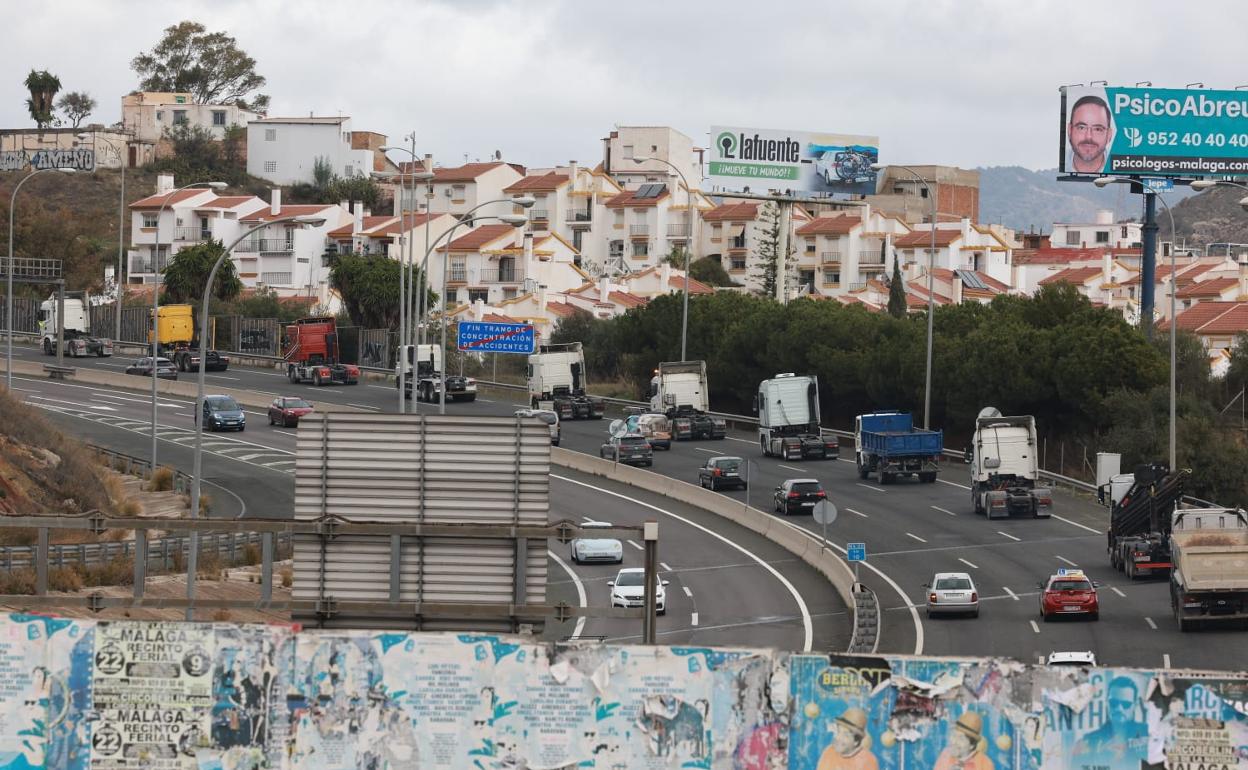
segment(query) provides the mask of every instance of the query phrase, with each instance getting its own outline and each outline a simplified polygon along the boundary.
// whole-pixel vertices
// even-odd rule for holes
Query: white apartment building
[[[373,216],[357,202],[354,207],[351,222],[329,232],[327,250],[334,252],[373,255],[385,255],[397,260],[410,254],[410,258],[416,266],[423,260],[427,243],[433,244],[458,221],[449,214],[407,214],[406,223],[402,217],[389,215]],[[411,238],[410,252],[406,251],[402,236],[405,227]]]
[[[832,213],[818,216],[797,228],[794,242],[798,290],[804,287],[808,293],[834,296],[863,289],[869,281],[882,279],[889,276],[895,254],[892,243],[905,238],[910,229],[899,219],[862,205],[853,210]]]
[[[593,253],[601,253],[605,242],[605,263],[586,261],[585,266],[592,274],[612,276],[635,272],[658,264],[675,249],[690,249],[692,242],[692,217],[713,209],[715,205],[695,189],[691,192],[677,182],[673,185],[674,177],[667,176],[663,182],[645,183],[635,189],[627,189],[607,199],[604,204],[604,217],[594,229],[593,236],[598,242],[593,249]],[[693,258],[705,255],[694,250]]]
[[[770,224],[765,213],[766,202],[760,201],[725,199],[720,205],[703,212],[698,234],[699,250],[695,253],[716,259],[735,282],[754,292],[761,291],[760,273],[758,261],[760,244],[765,241]],[[812,219],[801,206],[790,206],[788,218],[788,241],[795,257],[800,248],[796,235],[797,230]],[[784,216],[778,206],[776,212],[778,216]]]
[[[419,183],[415,202],[406,195],[402,195],[401,210],[427,209],[434,213],[447,213],[460,218],[481,204],[509,199],[514,195],[505,192],[506,188],[525,178],[525,167],[499,161],[472,163],[454,167],[437,167],[433,169],[434,178],[426,183]],[[499,216],[513,213],[513,207],[505,202],[482,206],[475,212],[475,216]],[[397,179],[393,187],[396,211],[400,210],[399,188]],[[426,191],[431,191],[431,198]]]
[[[1142,244],[1142,225],[1137,222],[1114,223],[1114,212],[1107,210],[1099,210],[1094,223],[1054,223],[1050,241],[1053,247],[1071,247],[1092,248],[1097,247],[1120,248],[1140,248]]]
[[[367,176],[374,170],[375,152],[370,149],[353,149],[350,117],[308,117],[304,118],[264,118],[250,121],[247,126],[247,173],[275,184],[284,185],[314,182],[313,170],[318,158],[326,159],[335,175],[342,177]]]
[[[950,270],[966,270],[984,273],[998,281],[1009,284],[1013,276],[1012,249],[1003,239],[989,228],[973,224],[966,218],[957,223],[942,223],[936,227],[936,251],[932,258],[933,266]],[[903,263],[903,272],[908,279],[916,277],[928,264],[932,233],[930,225],[916,225],[914,230],[894,240],[893,245]]]
[[[122,96],[122,125],[136,140],[154,144],[164,138],[166,131],[182,125],[196,126],[209,132],[217,141],[224,138],[226,129],[232,126],[245,126],[262,116],[257,112],[241,109],[237,105],[215,104],[196,104],[191,93],[165,92],[138,92]]]
[[[619,126],[603,139],[604,150],[602,170],[626,189],[634,189],[646,183],[665,183],[673,172],[667,164],[652,159],[638,164],[633,158],[650,158],[668,161],[683,173],[686,181],[696,189],[700,189],[702,180],[702,150],[694,147],[692,139],[674,128],[658,126]]]
[[[351,214],[338,204],[282,205],[280,189],[273,189],[270,204],[240,218],[242,228],[264,226],[236,246],[231,255],[244,286],[273,288],[280,296],[315,297],[322,306],[333,305],[329,284],[329,266],[325,254],[328,233],[351,221]],[[286,223],[266,225],[268,221],[291,216],[305,216],[325,219],[324,224],[315,227]]]
[[[577,252],[558,234],[537,235],[507,224],[483,224],[451,239],[449,244],[436,250],[430,260],[429,277],[431,287],[441,287],[443,264],[445,259],[448,305],[470,304],[478,300],[496,306],[542,288],[553,292],[562,292],[582,285],[590,277],[576,265]]]

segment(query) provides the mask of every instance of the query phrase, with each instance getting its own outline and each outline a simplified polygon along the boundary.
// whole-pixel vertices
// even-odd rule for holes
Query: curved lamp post
[[[161,283],[161,272],[159,262],[161,244],[160,239],[160,224],[163,212],[177,193],[190,189],[203,188],[216,190],[227,187],[226,183],[217,181],[210,182],[195,182],[172,190],[167,193],[158,211],[156,222],[155,243],[153,255],[153,271],[155,275],[152,310],[151,327],[152,339],[151,343],[152,367],[151,390],[151,467],[153,475],[157,470],[158,453],[157,429],[158,425],[158,399],[157,395],[159,346],[159,291]]]
[[[928,283],[927,291],[928,295],[926,357],[924,399],[924,430],[930,429],[930,411],[933,345],[934,317],[934,261],[936,249],[937,205],[936,198],[927,180],[913,169],[906,166],[894,165],[892,167],[904,170],[910,174],[924,186],[931,204],[930,240],[927,265]],[[871,169],[879,171],[886,168],[885,164],[872,164]]]
[[[15,204],[18,191],[30,179],[39,174],[52,171],[68,174],[75,173],[75,169],[67,167],[35,170],[19,181],[12,192],[10,206],[8,250],[7,289],[6,314],[7,344],[6,361],[6,387],[11,393],[12,389],[13,363],[12,358],[13,325],[13,306],[14,302],[13,283],[15,266],[14,243],[14,228]]]
[[[80,140],[90,138],[94,147],[97,142],[102,141],[108,145],[118,155],[120,170],[120,184],[118,250],[114,315],[115,313],[115,327],[114,342],[120,342],[121,332],[121,315],[123,293],[122,284],[123,263],[124,255],[125,185],[127,158],[112,140],[100,137],[94,132],[84,132],[77,135]]]
[[[286,222],[315,227],[323,225],[326,219],[317,217],[288,216],[267,221],[251,228],[239,236],[225,248],[214,264],[207,278],[202,299],[200,315],[197,378],[197,394],[195,404],[195,423],[196,427],[193,460],[191,499],[191,518],[198,518],[201,495],[202,445],[204,421],[202,411],[204,397],[208,325],[208,306],[217,271],[236,246],[253,233],[272,225]],[[194,576],[197,568],[198,532],[192,532],[188,563],[187,599],[194,600]],[[187,607],[187,620],[193,620],[193,607]]]
[[[1147,189],[1140,180],[1107,176],[1096,178],[1093,182],[1099,189],[1118,182],[1140,185],[1145,194],[1154,194],[1163,205],[1171,226],[1171,244],[1170,265],[1171,269],[1170,290],[1170,383],[1169,406],[1169,466],[1173,471],[1176,467],[1176,327],[1176,297],[1177,293],[1176,274],[1176,253],[1175,242],[1177,238],[1175,222],[1170,208],[1163,195]],[[1153,276],[1141,276],[1142,280],[1155,280]],[[1153,319],[1141,319],[1142,322],[1153,324]]]
[[[638,156],[633,158],[634,162],[638,164],[650,161],[658,162],[669,166],[680,178],[686,189],[689,201],[690,233],[689,248],[685,249],[681,339],[681,362],[687,359],[687,330],[689,295],[689,274],[691,253],[697,244],[696,236],[698,223],[698,216],[693,189],[689,184],[683,172],[674,164],[664,159],[647,156]]]

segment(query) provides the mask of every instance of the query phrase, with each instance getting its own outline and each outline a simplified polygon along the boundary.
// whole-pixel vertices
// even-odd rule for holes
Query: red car
[[[296,397],[277,397],[268,408],[268,417],[270,425],[280,424],[284,427],[298,426],[299,418],[315,410],[313,405],[304,399]]]
[[[1082,571],[1072,570],[1061,570],[1058,574],[1051,576],[1046,584],[1042,583],[1037,584],[1042,590],[1040,601],[1040,613],[1043,620],[1047,622],[1052,616],[1071,615],[1084,615],[1095,621],[1099,619],[1099,601],[1096,589],[1097,584],[1090,580]]]

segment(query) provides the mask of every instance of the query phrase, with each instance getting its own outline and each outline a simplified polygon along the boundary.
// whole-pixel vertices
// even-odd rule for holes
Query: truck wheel
[[[53,355],[54,351],[50,340],[45,338],[43,341],[43,351],[45,355]]]
[[[770,456],[767,439],[760,437],[760,448],[764,457]]]
[[[323,386],[323,381],[319,371],[314,374],[313,378],[315,386],[319,387]]]
[[[471,395],[467,396],[464,400],[468,402],[474,402],[476,397],[474,393]]]
[[[919,474],[919,479],[920,483],[933,483],[936,481],[937,473],[935,472],[924,472]]]
[[[289,367],[287,372],[288,380],[292,383],[297,383],[297,377],[295,368],[293,367]]]
[[[869,469],[865,466],[859,463],[857,466],[857,473],[860,479],[864,480],[868,478],[869,473]]]
[[[1195,625],[1194,621],[1189,620],[1179,615],[1176,610],[1176,617],[1180,631],[1185,633],[1194,630]]]
[[[981,497],[973,491],[972,494],[972,502],[975,515],[984,515],[984,510],[981,504]]]

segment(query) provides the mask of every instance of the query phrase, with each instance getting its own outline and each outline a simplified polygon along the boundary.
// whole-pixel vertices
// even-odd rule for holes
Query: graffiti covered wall
[[[0,768],[248,770],[265,767],[340,770],[579,768],[606,770],[677,768],[750,770],[927,769],[1135,770],[1248,767],[1248,677],[1228,675],[1028,666],[1012,661],[794,655],[765,650],[549,644],[492,635],[298,631],[292,627],[142,622],[92,622],[23,615],[0,615]]]

